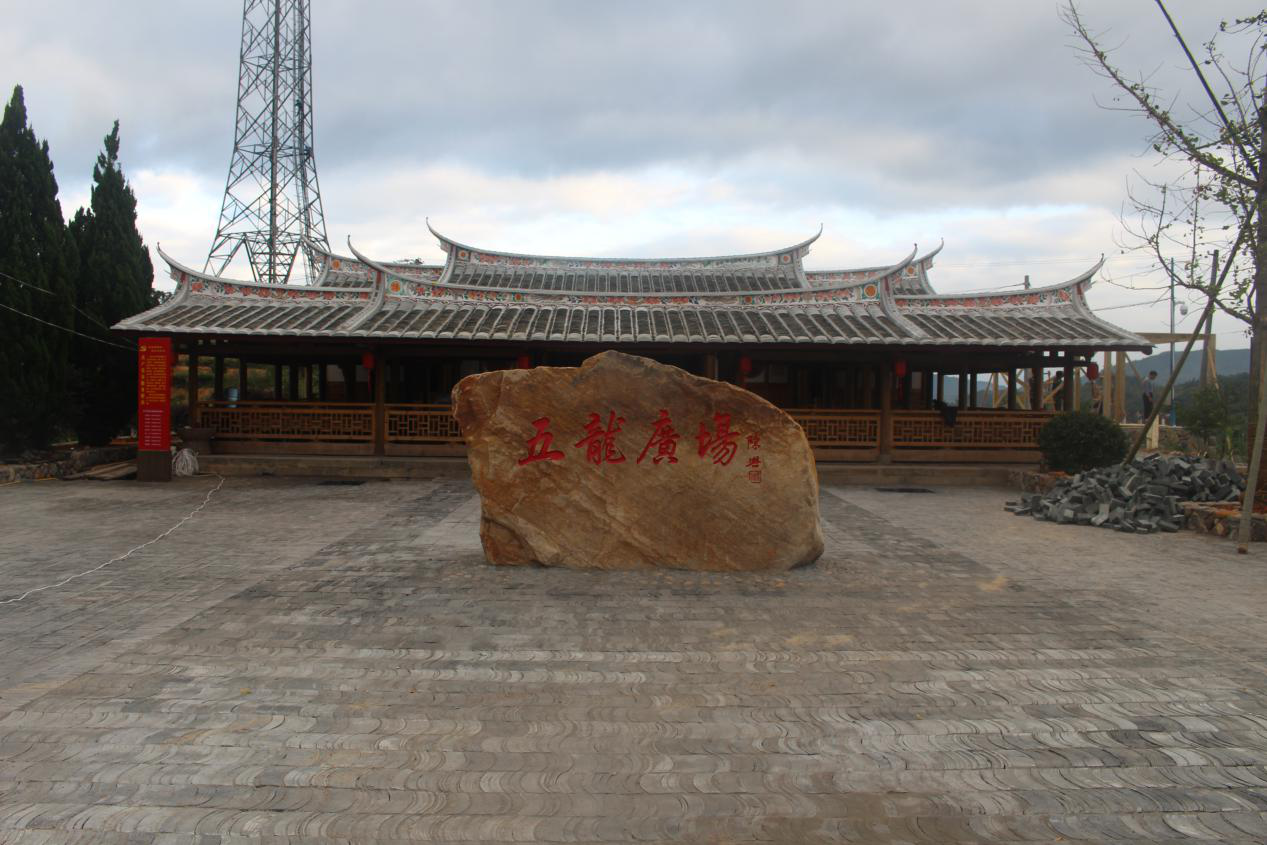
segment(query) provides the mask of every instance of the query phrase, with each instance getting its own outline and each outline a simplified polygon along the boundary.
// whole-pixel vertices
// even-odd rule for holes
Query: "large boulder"
[[[543,367],[483,373],[465,378],[453,389],[453,411],[466,441],[474,482],[482,500],[481,538],[487,559],[494,564],[530,564],[601,569],[669,568],[720,571],[777,571],[811,563],[822,553],[816,466],[803,430],[784,412],[747,390],[639,357],[611,351],[587,359],[580,368]]]

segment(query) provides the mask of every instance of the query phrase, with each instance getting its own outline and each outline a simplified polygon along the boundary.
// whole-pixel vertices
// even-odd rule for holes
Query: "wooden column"
[[[247,396],[248,376],[248,368],[247,361],[243,358],[238,358],[239,400],[245,400]]]
[[[1030,383],[1030,410],[1044,410],[1044,400],[1043,369],[1040,367],[1036,367],[1031,370]]]
[[[1217,349],[1216,336],[1208,330],[1204,337],[1202,357],[1202,365],[1200,379],[1200,383],[1203,387],[1217,382]]]
[[[1111,353],[1106,350],[1103,354],[1103,363],[1100,374],[1101,396],[1101,414],[1109,418],[1113,418],[1114,396],[1114,379],[1111,364]]]
[[[968,407],[968,374],[963,372],[958,372],[958,385],[957,406],[962,409]]]
[[[909,369],[902,378],[903,407],[908,410],[913,409],[913,397],[912,393],[913,387],[913,374]]]
[[[328,397],[328,365],[324,362],[318,365],[318,397],[322,402],[327,401]]]
[[[213,373],[214,378],[213,391],[213,400],[224,400],[224,358],[220,355],[214,356]]]
[[[1125,421],[1126,415],[1126,353],[1119,350],[1116,354],[1115,366],[1113,371],[1114,385],[1114,419],[1120,422]]]
[[[296,401],[300,399],[299,392],[299,382],[300,366],[291,363],[288,367],[288,398],[292,401]]]
[[[386,432],[385,427],[385,408],[387,369],[386,363],[381,356],[381,352],[376,351],[372,376],[373,382],[374,408],[373,416],[374,444],[374,455],[385,455]]]
[[[1017,410],[1018,405],[1017,396],[1017,370],[1013,368],[1007,371],[1007,406],[1008,410]]]
[[[886,362],[879,366],[880,431],[879,458],[880,463],[889,463],[891,458],[893,439],[892,397],[893,391],[893,373],[891,363]]]
[[[938,372],[937,377],[937,399],[943,403],[945,403],[946,399],[945,391],[946,385],[946,373],[942,372]]]
[[[1074,405],[1074,387],[1073,383],[1074,371],[1073,367],[1066,363],[1063,369],[1062,401],[1061,403],[1064,411],[1068,412],[1076,409]]]
[[[273,367],[274,373],[273,400],[281,400],[284,398],[283,391],[283,365],[280,363],[275,363]]]
[[[188,356],[187,388],[189,417],[189,425],[196,428],[199,420],[198,373],[198,355],[191,351]]]
[[[703,368],[704,376],[710,379],[717,380],[719,371],[717,353],[706,353],[704,356]]]
[[[922,407],[925,409],[932,409],[933,394],[932,390],[933,384],[933,375],[931,370],[922,370],[921,374]]]

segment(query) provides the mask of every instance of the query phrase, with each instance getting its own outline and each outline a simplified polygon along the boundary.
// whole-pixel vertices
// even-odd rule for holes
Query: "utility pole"
[[[1172,256],[1170,263],[1169,284],[1170,308],[1170,326],[1169,330],[1172,337],[1169,346],[1169,373],[1174,374],[1175,359],[1175,344],[1173,338],[1175,331],[1175,261]],[[1172,395],[1170,411],[1170,424],[1173,428],[1176,424],[1176,402]]]

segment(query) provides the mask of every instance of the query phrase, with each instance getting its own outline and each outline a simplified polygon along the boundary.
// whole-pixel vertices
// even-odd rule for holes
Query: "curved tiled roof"
[[[427,265],[377,262],[353,250],[354,257],[336,269],[366,279],[363,285],[274,286],[230,281],[187,268],[160,252],[178,285],[176,294],[164,304],[119,323],[116,328],[133,332],[257,336],[625,344],[720,344],[1081,347],[1103,349],[1144,349],[1148,342],[1093,316],[1082,295],[1099,265],[1069,282],[1045,288],[984,296],[903,295],[915,254],[856,281],[827,280],[821,286],[780,289],[681,290],[515,287],[463,283],[463,278]],[[731,269],[731,278],[750,278]]]
[[[460,243],[437,232],[428,221],[428,228],[439,240],[448,257],[441,281],[462,285],[498,289],[595,293],[730,293],[746,291],[794,290],[806,287],[800,260],[822,231],[800,243],[777,250],[741,255],[654,259],[542,256],[485,250]]]

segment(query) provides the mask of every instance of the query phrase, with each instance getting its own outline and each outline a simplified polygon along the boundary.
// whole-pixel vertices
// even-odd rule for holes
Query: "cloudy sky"
[[[349,235],[361,250],[380,257],[443,259],[423,220],[460,241],[511,251],[612,256],[694,255],[770,249],[800,241],[825,226],[806,263],[811,269],[891,263],[919,244],[922,251],[946,240],[933,280],[942,290],[976,290],[1018,283],[1028,273],[1036,285],[1063,281],[1108,254],[1107,276],[1089,296],[1106,318],[1138,330],[1166,330],[1163,278],[1141,253],[1126,252],[1120,215],[1129,182],[1158,173],[1142,119],[1108,109],[1114,91],[1080,62],[1055,0],[899,0],[895,2],[594,2],[312,0],[316,155],[331,243],[340,249]],[[92,162],[113,119],[121,120],[123,163],[138,196],[142,235],[187,263],[201,267],[215,229],[231,149],[242,4],[228,0],[46,0],[41,4],[0,0],[6,24],[0,31],[0,84],[22,83],[35,131],[50,143],[66,216],[87,200]],[[1198,102],[1176,45],[1151,0],[1084,0],[1084,16],[1116,49],[1119,62],[1185,101]],[[1251,13],[1252,2],[1172,0],[1172,10],[1194,45],[1214,32],[1220,20]],[[1219,321],[1220,347],[1248,345],[1234,321]]]

